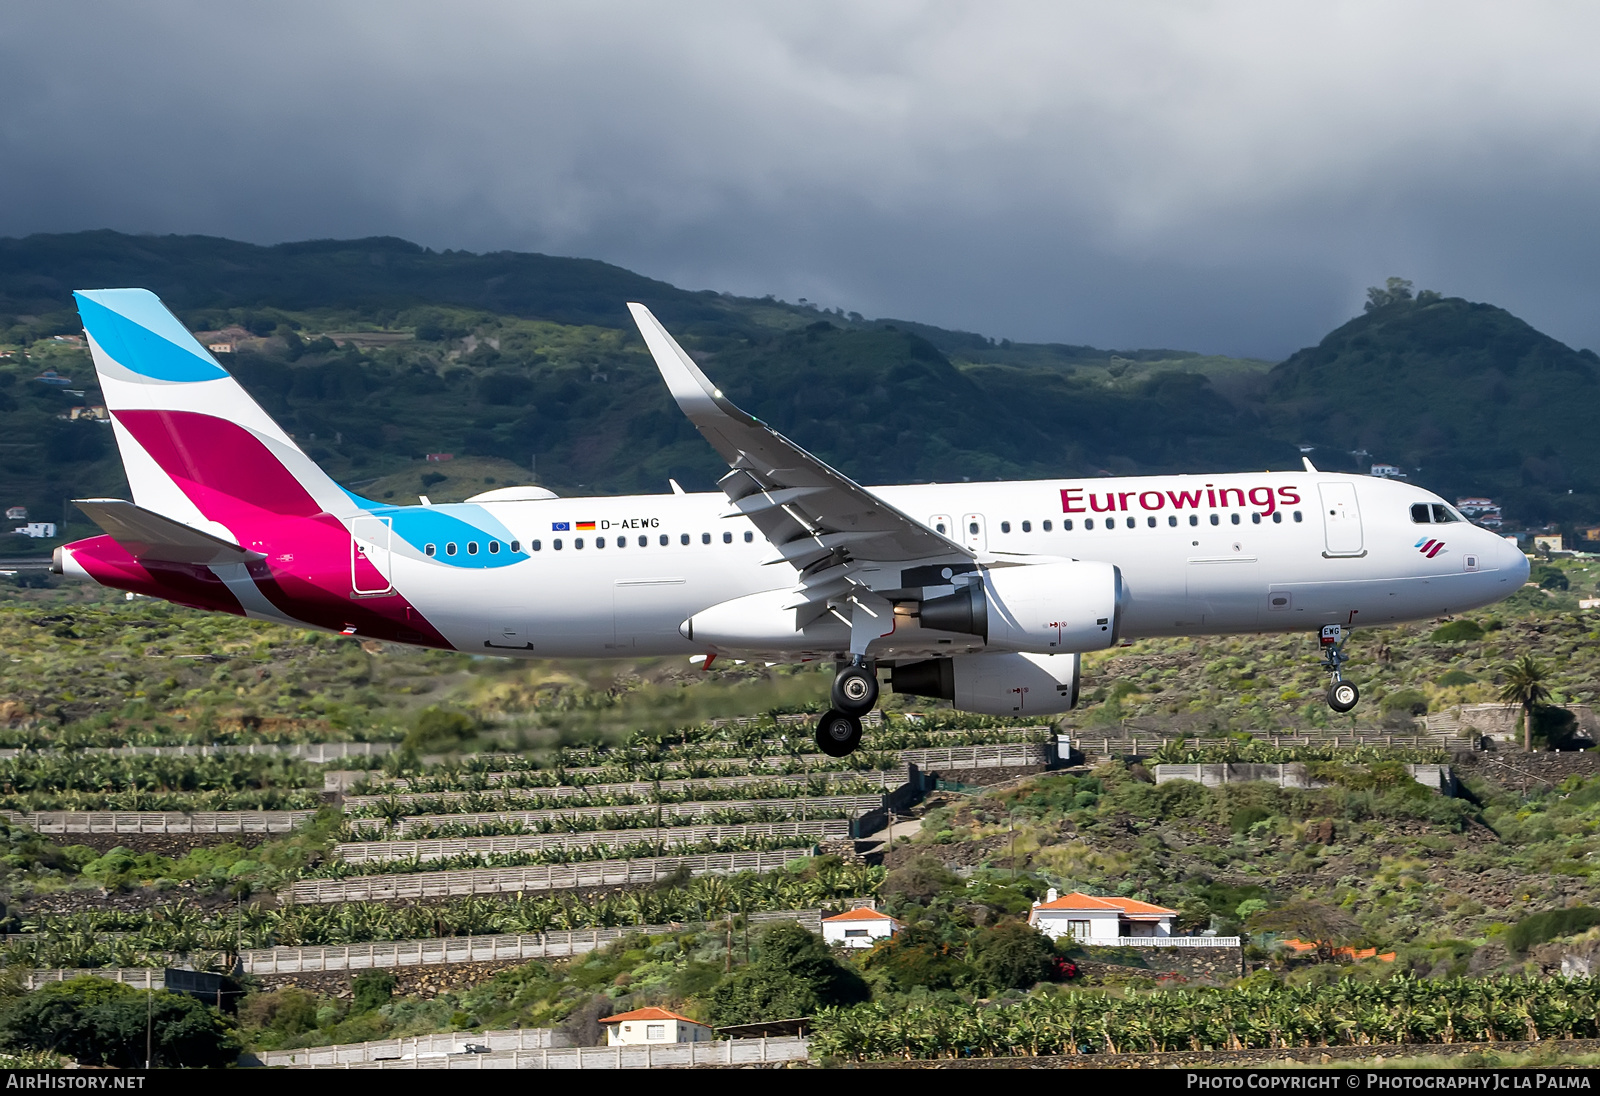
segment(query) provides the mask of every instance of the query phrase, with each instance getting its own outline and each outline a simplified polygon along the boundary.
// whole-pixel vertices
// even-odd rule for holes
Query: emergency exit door
[[[979,514],[965,514],[961,519],[961,542],[965,544],[968,549],[978,552],[986,551],[986,529],[983,516]]]

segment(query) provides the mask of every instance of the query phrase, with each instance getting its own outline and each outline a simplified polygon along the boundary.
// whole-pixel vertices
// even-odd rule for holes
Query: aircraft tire
[[[1359,700],[1359,690],[1354,683],[1346,681],[1338,681],[1330,685],[1327,694],[1327,703],[1332,710],[1339,713],[1345,713],[1351,711],[1357,704]]]
[[[851,664],[846,666],[839,671],[832,684],[830,700],[833,707],[837,711],[856,716],[864,715],[878,703],[880,689],[875,670],[865,666]]]
[[[821,751],[831,757],[844,757],[854,752],[859,745],[862,737],[862,726],[859,718],[854,715],[836,710],[830,710],[824,714],[818,722],[815,735],[817,744]]]

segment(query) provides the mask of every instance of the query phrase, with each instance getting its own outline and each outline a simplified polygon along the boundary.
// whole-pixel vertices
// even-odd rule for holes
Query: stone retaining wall
[[[1083,975],[1100,979],[1108,975],[1125,977],[1132,976],[1160,979],[1164,975],[1176,975],[1191,982],[1226,983],[1244,974],[1243,950],[1237,947],[1199,948],[1111,948],[1083,947],[1082,958],[1076,960]]]

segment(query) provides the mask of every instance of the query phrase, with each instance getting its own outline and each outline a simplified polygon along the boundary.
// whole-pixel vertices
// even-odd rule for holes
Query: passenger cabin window
[[[468,542],[467,547],[467,551],[469,555],[475,555],[478,553],[479,547],[477,542]]]
[[[542,543],[539,539],[535,539],[530,544],[532,551],[537,552],[542,551]]]
[[[659,546],[668,546],[670,539],[668,534],[661,534],[659,538]],[[642,541],[644,538],[641,538]]]
[[[1031,521],[1026,521],[1026,520],[1021,523],[1021,532],[1027,533],[1032,531]]]
[[[512,540],[510,543],[510,549],[513,553],[521,551],[520,540]]]
[[[648,546],[649,539],[647,535],[640,535],[638,538],[638,547],[644,547]],[[667,538],[662,535],[661,542],[663,546],[667,543]]]
[[[1001,521],[1001,533],[1009,533],[1011,530],[1011,526],[1009,521]]]
[[[701,539],[703,544],[710,544],[712,539],[711,534],[707,533],[703,533]]]
[[[686,546],[690,544],[690,535],[686,533],[680,535],[680,543]]]
[[[1147,519],[1147,526],[1154,529],[1157,525],[1157,519],[1153,516],[1149,516]]]
[[[1085,526],[1086,530],[1093,530],[1095,526],[1094,525],[1094,519],[1090,518],[1085,519]]]
[[[1131,517],[1127,518],[1125,523],[1127,528],[1131,529],[1136,527],[1136,519]]]
[[[1293,520],[1297,523],[1302,522],[1303,518],[1302,512],[1298,510],[1293,512]]]
[[[487,546],[490,554],[498,554],[500,551],[500,542],[496,541],[490,541]]]
[[[1189,524],[1196,527],[1199,523],[1198,515],[1192,514],[1189,517]]]
[[[457,551],[457,546],[453,541],[446,544],[446,556],[454,556]]]
[[[620,549],[626,548],[628,541],[626,536],[618,536],[616,539],[616,547]]]
[[[1042,522],[1042,531],[1047,533],[1052,531],[1052,523],[1049,519]]]
[[[1071,531],[1073,528],[1073,520],[1069,518],[1067,519],[1063,519],[1062,525],[1063,531]],[[1049,531],[1049,523],[1046,523],[1046,531]]]
[[[1210,516],[1210,523],[1215,526],[1220,524],[1220,518],[1218,514],[1212,513]]]
[[[598,549],[603,549],[606,545],[606,537],[597,537],[595,541],[595,547]]]
[[[1272,515],[1272,519],[1274,523],[1282,523],[1282,513],[1275,511]]]
[[[1231,523],[1236,525],[1240,524],[1241,520],[1240,516],[1237,512],[1230,515]]]
[[[1168,515],[1168,523],[1169,527],[1176,527],[1178,524],[1178,519],[1176,515]]]
[[[424,549],[426,557],[434,557],[436,553],[436,545],[429,543],[431,544],[426,544]]]
[[[745,543],[753,543],[753,533],[750,531],[745,531],[743,535],[743,539]]]
[[[724,532],[722,536],[723,542],[726,544],[733,542],[733,537],[731,532]]]

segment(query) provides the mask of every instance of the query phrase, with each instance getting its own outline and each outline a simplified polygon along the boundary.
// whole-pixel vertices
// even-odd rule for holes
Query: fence
[[[1206,937],[1202,936],[1190,937],[1138,937],[1118,936],[1114,945],[1109,942],[1103,945],[1093,941],[1090,946],[1104,946],[1158,948],[1237,948],[1242,946],[1242,939],[1238,937]]]
[[[164,968],[93,968],[89,969],[57,969],[28,971],[21,976],[25,989],[33,990],[49,983],[64,981],[88,975],[107,979],[125,984],[137,989],[161,990],[165,987]]]
[[[1277,748],[1304,747],[1331,747],[1436,748],[1444,746],[1460,748],[1462,742],[1454,736],[1437,731],[1414,733],[1365,731],[1323,733],[1247,731],[1257,742]],[[1089,734],[1074,730],[1069,735],[1073,749],[1087,757],[1149,756],[1168,742],[1178,743],[1184,748],[1203,749],[1209,746],[1227,745],[1227,739],[1182,738],[1157,732],[1130,734]]]
[[[587,796],[649,796],[693,789],[733,789],[766,783],[805,785],[816,780],[828,785],[862,782],[892,788],[905,784],[909,773],[902,769],[889,771],[875,770],[851,770],[806,774],[781,774],[634,782],[587,785],[560,785],[536,788],[505,788],[492,793],[481,791],[408,792],[377,795],[347,796],[344,801],[347,809],[358,809],[390,802],[409,804],[419,801],[438,802],[457,802],[471,797],[492,794],[513,798],[558,798]]]
[[[792,859],[807,855],[804,850],[773,851],[587,862],[573,865],[530,865],[521,867],[361,876],[344,879],[298,881],[278,893],[278,901],[291,904],[355,902],[551,890],[652,883],[683,868],[694,874],[719,874],[745,871],[764,872],[778,870]]]
[[[467,963],[566,958],[589,953],[620,939],[639,934],[657,935],[680,931],[685,926],[668,924],[616,927],[517,935],[495,935],[379,942],[363,944],[251,949],[239,953],[245,971],[253,975],[273,975]],[[821,910],[798,910],[751,914],[748,920],[752,926],[790,919],[820,935]]]
[[[1153,766],[1155,781],[1158,785],[1173,780],[1188,780],[1210,787],[1243,782],[1269,782],[1285,788],[1301,788],[1326,787],[1329,781],[1312,779],[1306,763],[1280,763],[1157,764]],[[1454,794],[1456,783],[1451,769],[1448,765],[1426,764],[1406,764],[1405,768],[1415,781],[1448,796]]]
[[[523,834],[460,838],[342,843],[334,848],[335,855],[344,862],[357,863],[416,858],[425,860],[440,859],[459,855],[503,853],[561,848],[583,848],[599,845],[615,847],[641,843],[676,845],[757,837],[807,836],[825,841],[849,838],[850,820],[839,820],[754,823],[734,825],[705,825],[549,834]]]
[[[899,755],[902,760],[923,770],[973,769],[1048,766],[1056,761],[1054,746],[1050,744],[1015,743],[990,745],[908,749],[901,751]]]
[[[884,796],[878,795],[780,799],[695,801],[669,804],[642,804],[608,807],[578,807],[546,808],[534,810],[417,815],[401,818],[395,830],[402,836],[417,829],[447,825],[470,826],[497,824],[516,824],[534,826],[563,819],[621,817],[662,814],[682,819],[707,817],[722,811],[743,811],[761,808],[802,813],[819,808],[853,814],[883,806]],[[347,823],[353,830],[381,832],[387,827],[385,821],[379,818],[347,819]]]
[[[752,1066],[802,1060],[809,1058],[809,1039],[797,1037],[733,1039],[710,1042],[506,1051],[352,1063],[331,1068],[372,1069],[642,1069],[724,1066]]]
[[[219,812],[147,812],[125,811],[85,812],[35,812],[0,811],[9,822],[28,827],[41,834],[130,834],[283,833],[290,832],[315,813],[307,810],[293,811]]]
[[[306,1068],[329,1067],[367,1062],[470,1053],[537,1050],[572,1046],[569,1037],[549,1029],[530,1028],[477,1032],[465,1031],[262,1053],[257,1056],[263,1066],[282,1066]]]
[[[121,757],[148,756],[225,756],[232,755],[288,757],[319,764],[356,757],[377,758],[385,756],[398,748],[398,744],[391,742],[332,742],[326,743],[287,744],[264,743],[215,745],[203,744],[163,746],[84,747],[67,751],[52,749],[33,750],[18,748],[0,748],[0,760],[13,760],[24,757],[44,757],[90,755]]]

